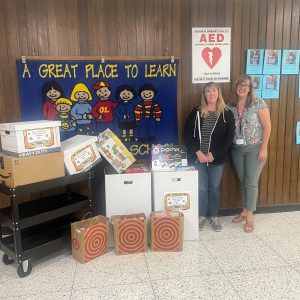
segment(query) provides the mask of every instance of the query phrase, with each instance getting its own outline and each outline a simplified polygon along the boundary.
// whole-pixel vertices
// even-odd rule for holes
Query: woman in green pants
[[[258,194],[258,184],[260,175],[267,158],[267,148],[270,136],[271,126],[269,110],[264,100],[256,97],[252,79],[249,75],[242,75],[235,83],[231,103],[236,125],[234,141],[231,151],[232,158],[240,183],[240,187],[242,199],[243,209],[241,213],[233,218],[233,223],[241,223],[245,221],[244,232],[251,232],[254,230],[253,213],[256,209],[256,205]]]

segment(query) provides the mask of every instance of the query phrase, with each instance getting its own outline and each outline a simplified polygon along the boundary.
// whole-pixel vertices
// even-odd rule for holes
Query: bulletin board
[[[179,59],[162,57],[35,57],[23,57],[17,61],[17,68],[23,121],[48,119],[46,120],[60,120],[62,124],[60,131],[62,141],[77,134],[92,135],[96,136],[107,128],[111,129],[123,142],[133,155],[142,158],[149,156],[152,144],[178,144],[177,111],[177,83]]]

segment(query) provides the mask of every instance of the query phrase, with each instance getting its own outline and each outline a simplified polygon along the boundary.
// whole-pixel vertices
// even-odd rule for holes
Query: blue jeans
[[[224,163],[218,164],[211,164],[207,165],[206,163],[200,163],[196,165],[199,175],[199,216],[208,217],[217,217],[220,203],[221,187],[221,180],[223,173],[224,167]]]

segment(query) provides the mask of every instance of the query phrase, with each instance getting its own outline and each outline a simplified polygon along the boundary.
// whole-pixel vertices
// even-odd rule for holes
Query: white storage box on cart
[[[145,213],[147,220],[150,220],[151,210],[151,172],[135,173],[117,174],[111,166],[107,166],[105,169],[105,190],[106,212],[106,216],[110,218],[113,215],[119,215],[139,213]],[[112,243],[112,238],[110,238],[110,243]]]
[[[64,160],[66,168],[69,174],[76,174],[82,172],[88,171],[90,169],[96,164],[101,161],[101,157],[99,152],[96,146],[97,136],[77,135],[66,140],[61,143],[61,149],[64,153]]]
[[[198,239],[198,170],[191,170],[189,171],[167,171],[169,172],[161,171],[163,172],[158,171],[152,172],[153,190],[153,207],[154,211],[158,211],[165,210],[165,194],[176,194],[178,193],[189,194],[189,209],[180,209],[184,215],[184,233],[183,240],[194,240]]]
[[[41,120],[39,121],[29,121],[9,123],[4,123],[0,124],[0,130],[2,149],[3,153],[7,155],[18,157],[30,156],[35,155],[43,154],[60,151],[60,147],[61,145],[60,140],[59,127],[62,123],[59,121],[53,121]]]

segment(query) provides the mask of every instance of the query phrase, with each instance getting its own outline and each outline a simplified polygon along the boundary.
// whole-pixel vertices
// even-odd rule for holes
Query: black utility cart
[[[0,247],[4,254],[2,260],[4,264],[8,265],[17,262],[18,266],[17,272],[20,277],[25,277],[30,274],[32,267],[30,260],[34,258],[48,254],[63,247],[68,243],[70,246],[70,224],[74,219],[73,213],[82,210],[92,211],[92,182],[95,174],[92,170],[88,172],[62,177],[12,188],[0,184],[0,192],[9,196],[10,198],[11,207],[0,210],[0,214],[6,217],[5,228],[0,224]],[[20,197],[24,195],[60,188],[64,191],[58,195],[54,195],[24,203],[20,203]],[[85,183],[87,184],[87,195],[82,195],[72,191],[76,185]]]

